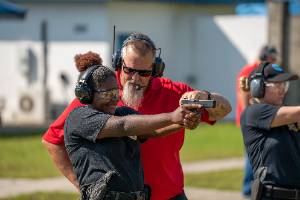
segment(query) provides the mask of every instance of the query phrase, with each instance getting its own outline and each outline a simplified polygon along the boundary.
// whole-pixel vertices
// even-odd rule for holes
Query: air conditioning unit
[[[10,111],[9,117],[6,117],[5,124],[2,125],[34,125],[41,126],[46,124],[47,122],[48,117],[49,113],[47,107],[48,106],[47,99],[47,92],[46,92],[40,88],[29,88],[31,89],[24,90],[17,92],[16,98],[14,102],[14,108],[10,107],[11,113]]]

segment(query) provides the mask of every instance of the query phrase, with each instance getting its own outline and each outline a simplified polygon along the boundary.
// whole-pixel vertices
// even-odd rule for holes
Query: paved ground
[[[248,199],[243,198],[240,192],[227,191],[223,191],[211,189],[207,189],[191,188],[185,188],[186,193],[189,199],[190,200],[250,200]]]
[[[233,158],[231,159],[215,160],[211,160],[207,161],[197,162],[185,164],[182,165],[184,173],[207,172],[210,171],[217,171],[229,169],[238,168],[243,168],[244,164],[244,160],[239,158]]]
[[[38,191],[63,191],[76,192],[73,186],[63,177],[58,177],[56,178],[50,178],[38,180],[22,179],[0,179],[0,198],[3,197],[14,196],[20,194],[37,192]],[[189,164],[184,164],[183,167],[185,173],[199,172],[214,171],[235,168],[242,168],[244,163],[242,159],[228,159],[224,160],[214,160],[210,161],[193,163]],[[239,192],[226,191],[222,191],[209,189],[189,188],[185,188],[186,193],[190,200],[220,200],[218,199],[227,200],[243,200],[243,199]]]

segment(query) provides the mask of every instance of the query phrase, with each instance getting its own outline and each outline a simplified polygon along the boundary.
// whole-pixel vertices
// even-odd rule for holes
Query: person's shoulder
[[[83,104],[76,98],[75,97],[69,105],[69,107],[75,108],[80,106],[84,106],[86,104]]]
[[[248,107],[252,109],[261,109],[272,108],[276,108],[277,106],[271,104],[263,103],[255,103],[248,106]]]
[[[153,79],[155,85],[160,84],[160,85],[163,89],[177,91],[189,91],[194,90],[187,84],[182,82],[174,81],[169,78],[163,77],[158,77]]]
[[[252,117],[256,117],[267,111],[274,109],[278,109],[276,108],[278,107],[270,104],[260,103],[254,103],[254,104],[247,106],[244,112],[247,116]]]
[[[95,109],[90,106],[86,105],[82,106],[80,106],[73,109],[70,113],[68,117],[69,118],[80,118],[82,116],[92,115],[96,113],[100,113],[102,112]]]
[[[72,116],[77,115],[77,114],[82,112],[82,110],[83,110],[88,106],[80,106],[78,107],[74,107],[69,113],[67,117],[67,118],[71,118]]]
[[[262,106],[263,108],[263,104],[255,103],[253,104],[252,104],[246,107],[245,110],[245,111],[249,112],[255,110],[259,110]]]
[[[255,120],[259,117],[260,113],[260,109],[262,105],[260,104],[253,104],[248,106],[242,111],[241,116],[240,122],[242,128],[243,127],[247,124],[250,124],[247,122],[253,122],[253,120]]]
[[[163,84],[169,85],[167,84],[182,85],[188,85],[186,83],[175,81],[169,78],[165,77],[156,77],[158,78],[153,78],[159,81]]]
[[[91,106],[87,105],[83,106],[81,106],[74,109],[69,115],[66,121],[66,124],[68,124],[68,126],[79,130],[83,128],[83,127],[92,126],[94,122],[95,123],[99,125],[99,124],[103,123],[102,121],[109,118],[112,115],[107,114],[96,109]]]
[[[174,82],[170,79],[165,77],[156,77],[152,79],[152,84],[155,86],[165,86],[173,83]]]

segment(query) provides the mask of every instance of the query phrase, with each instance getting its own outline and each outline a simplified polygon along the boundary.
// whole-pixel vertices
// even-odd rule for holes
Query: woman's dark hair
[[[83,72],[84,71],[88,68],[94,65],[102,65],[102,60],[99,54],[90,51],[84,54],[79,54],[75,55],[74,59],[76,66],[76,67],[79,72]]]
[[[108,67],[101,65],[92,73],[92,74],[88,81],[88,83],[92,88],[97,89],[95,88],[100,88],[102,83],[106,81],[106,79],[112,76],[115,77],[115,72],[108,68]]]

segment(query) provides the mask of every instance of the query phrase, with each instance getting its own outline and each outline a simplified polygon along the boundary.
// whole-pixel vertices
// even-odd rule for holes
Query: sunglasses
[[[138,73],[138,75],[144,77],[148,77],[152,75],[152,70],[139,70],[127,67],[124,61],[123,62],[123,66],[122,68],[124,73],[128,74],[129,75],[135,75],[133,74]]]
[[[110,99],[115,98],[119,96],[119,89],[117,88],[113,88],[109,89],[94,89],[94,92],[100,93],[101,94],[101,98],[106,99]]]
[[[289,84],[290,85],[288,81],[284,81],[286,82],[273,83],[275,82],[269,83],[270,82],[265,82],[265,86],[267,87],[271,87],[275,89],[284,89],[284,92],[287,92],[289,88]]]

